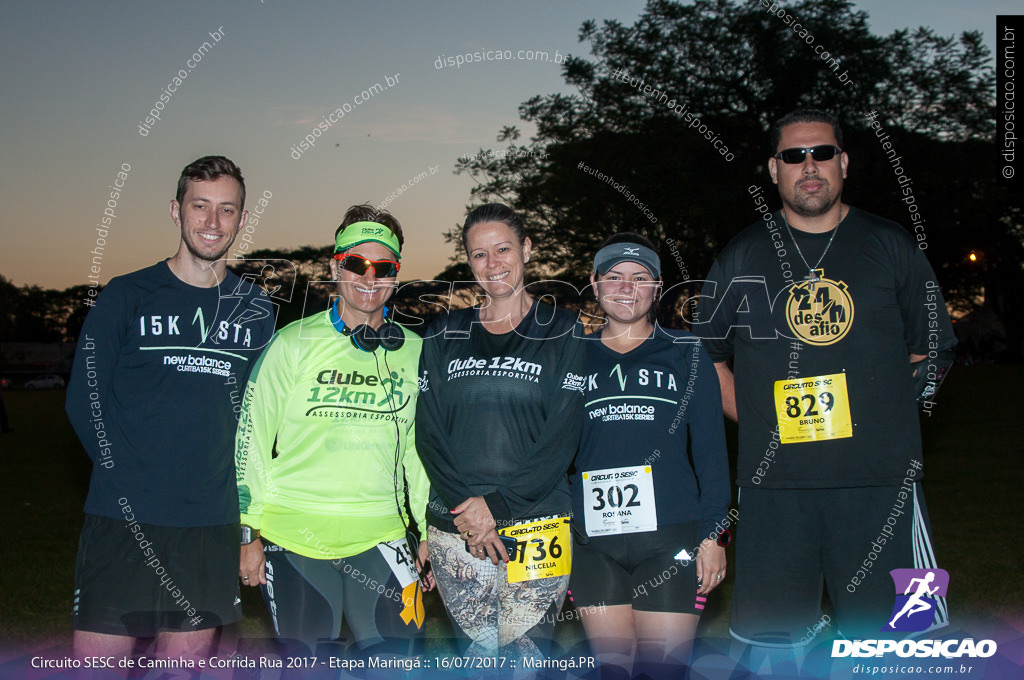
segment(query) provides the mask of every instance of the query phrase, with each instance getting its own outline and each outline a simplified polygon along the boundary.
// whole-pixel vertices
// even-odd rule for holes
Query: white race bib
[[[653,483],[653,473],[650,465],[590,471],[582,473],[586,529],[589,536],[645,532],[657,530],[657,517]]]
[[[414,561],[405,539],[401,538],[387,543],[378,544],[378,548],[403,589],[418,579]]]

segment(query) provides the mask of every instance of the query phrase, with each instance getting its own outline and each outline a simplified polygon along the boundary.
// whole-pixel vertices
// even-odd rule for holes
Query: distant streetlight
[[[974,251],[971,251],[968,257],[971,262],[975,262],[979,259]]]

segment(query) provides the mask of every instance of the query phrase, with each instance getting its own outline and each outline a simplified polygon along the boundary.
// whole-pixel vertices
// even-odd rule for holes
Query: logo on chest
[[[852,326],[854,315],[854,305],[845,283],[825,278],[822,270],[815,270],[814,278],[791,286],[786,306],[786,317],[789,328],[798,337],[809,344],[820,346],[836,343],[846,335]]]
[[[542,370],[542,364],[527,361],[519,357],[509,356],[496,356],[489,359],[470,357],[463,359],[454,359],[448,363],[447,370],[448,380],[472,376],[510,377],[538,383]]]
[[[627,385],[631,382],[640,387],[652,387],[672,391],[678,391],[678,383],[674,374],[665,370],[645,368],[636,369],[633,376],[628,369],[624,372],[620,364],[616,364],[608,375],[609,378],[615,378],[620,390],[625,392]],[[594,373],[587,376],[586,391],[598,390],[598,373]]]

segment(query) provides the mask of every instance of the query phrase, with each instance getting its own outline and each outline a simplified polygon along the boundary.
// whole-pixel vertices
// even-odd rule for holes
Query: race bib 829
[[[774,398],[778,419],[780,439],[782,444],[852,437],[852,425],[845,373],[775,381]]]

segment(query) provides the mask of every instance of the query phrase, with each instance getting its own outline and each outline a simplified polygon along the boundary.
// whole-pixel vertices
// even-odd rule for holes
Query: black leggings
[[[423,629],[422,593],[416,581],[403,589],[377,546],[354,556],[334,560],[308,558],[267,542],[264,547],[267,584],[261,587],[279,639],[298,641],[305,645],[310,653],[315,653],[319,641],[335,641],[340,637],[343,617],[347,622],[361,651],[392,640],[408,650],[408,640],[422,637]],[[381,549],[392,549],[384,543]]]

